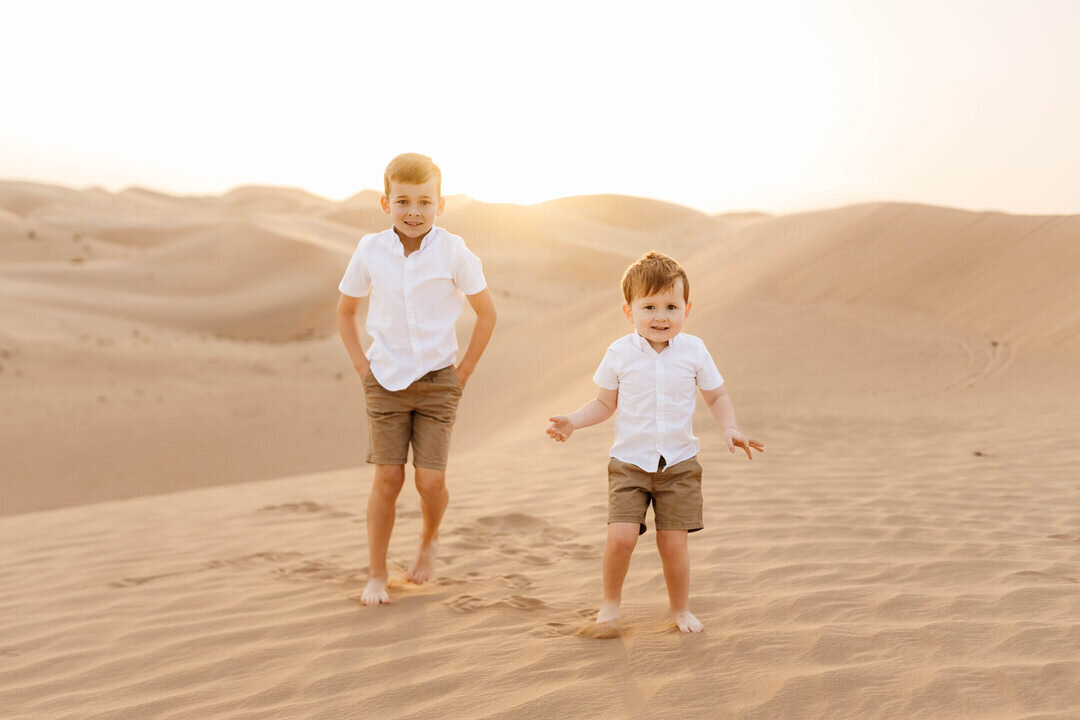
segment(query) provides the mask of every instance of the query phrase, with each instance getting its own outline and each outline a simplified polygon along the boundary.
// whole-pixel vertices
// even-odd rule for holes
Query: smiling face
[[[691,304],[684,299],[683,282],[680,278],[673,285],[652,295],[633,298],[629,305],[624,305],[624,313],[634,326],[636,332],[646,339],[657,353],[661,351],[667,346],[668,342],[680,332],[690,311]]]
[[[394,227],[400,237],[418,240],[423,238],[431,229],[437,216],[442,214],[444,207],[444,200],[439,194],[438,179],[434,177],[422,183],[415,184],[393,181],[389,183],[389,195],[381,198],[382,211],[392,216]]]

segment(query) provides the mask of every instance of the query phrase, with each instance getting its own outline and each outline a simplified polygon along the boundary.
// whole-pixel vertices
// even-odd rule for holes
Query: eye
[[[655,306],[651,305],[647,305],[642,309],[649,310],[653,310]]]
[[[667,309],[672,310],[678,309],[677,308],[677,306],[673,304],[669,304],[667,308]]]

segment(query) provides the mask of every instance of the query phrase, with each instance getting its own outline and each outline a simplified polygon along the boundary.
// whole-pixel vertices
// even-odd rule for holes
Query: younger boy
[[[703,342],[695,336],[680,334],[690,310],[688,277],[676,260],[651,251],[628,268],[622,279],[623,311],[635,330],[611,344],[593,379],[600,388],[597,398],[568,416],[553,416],[547,434],[556,441],[565,442],[575,430],[600,423],[616,412],[616,441],[610,451],[608,532],[603,557],[603,601],[596,622],[616,631],[623,583],[638,536],[646,531],[645,518],[650,502],[654,508],[658,548],[662,562],[672,617],[681,632],[701,632],[704,625],[688,610],[689,578],[688,533],[702,529],[701,467],[696,458],[700,441],[691,433],[697,388],[722,428],[730,452],[741,447],[752,460],[751,450],[763,451],[764,445],[746,437],[737,429],[734,411],[723,380]]]
[[[369,430],[368,462],[376,466],[367,508],[367,531],[370,563],[369,579],[361,597],[363,605],[389,604],[387,552],[395,518],[396,500],[405,480],[405,464],[412,445],[415,484],[420,497],[423,525],[418,555],[407,577],[420,584],[433,578],[439,525],[449,500],[445,475],[450,439],[459,399],[493,332],[497,314],[478,258],[466,247],[462,239],[433,224],[444,209],[439,168],[425,155],[408,153],[395,157],[385,170],[381,208],[392,220],[392,229],[362,237],[341,282],[337,318],[339,334],[359,376],[363,378]],[[460,313],[463,294],[477,316],[464,358],[454,367],[458,348],[454,324]],[[358,320],[359,301],[371,292],[366,328],[373,341],[366,354],[361,344]]]

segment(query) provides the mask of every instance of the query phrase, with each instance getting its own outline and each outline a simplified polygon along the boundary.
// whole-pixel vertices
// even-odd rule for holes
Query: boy
[[[688,609],[689,581],[688,533],[702,529],[701,468],[696,458],[700,443],[692,434],[692,418],[695,408],[695,389],[700,389],[706,404],[723,429],[729,451],[739,447],[752,459],[751,450],[763,451],[764,445],[746,437],[737,428],[733,407],[722,378],[703,342],[695,336],[679,334],[690,311],[688,278],[679,263],[662,254],[651,251],[628,268],[623,277],[624,313],[635,330],[611,344],[593,379],[600,388],[597,398],[568,416],[554,416],[546,433],[556,441],[565,442],[575,430],[600,423],[616,412],[616,440],[610,452],[608,533],[603,556],[603,602],[597,618],[598,637],[616,634],[622,587],[639,533],[644,533],[646,512],[651,501],[654,507],[658,549],[661,557],[672,617],[681,632],[701,632],[704,626]]]
[[[496,323],[495,307],[478,258],[465,246],[464,241],[433,224],[444,209],[439,168],[427,156],[410,153],[396,156],[385,169],[381,208],[393,220],[391,229],[362,237],[341,282],[337,319],[339,333],[356,370],[363,379],[369,426],[368,462],[376,466],[367,508],[367,532],[370,559],[369,578],[361,598],[363,605],[389,604],[387,552],[395,518],[396,500],[405,480],[405,464],[412,445],[415,484],[420,497],[423,525],[418,555],[407,578],[420,585],[433,577],[439,526],[449,499],[445,477],[450,438],[461,393],[487,345]],[[454,367],[458,348],[454,324],[461,310],[463,294],[477,316],[464,358]],[[358,321],[359,302],[371,292],[366,328],[373,341],[366,354],[361,344]]]

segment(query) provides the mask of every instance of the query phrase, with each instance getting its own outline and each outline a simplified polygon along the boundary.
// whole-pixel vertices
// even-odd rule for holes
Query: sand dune
[[[1080,232],[1080,216],[1012,216],[999,213],[973,213],[945,208],[895,204],[874,204],[780,217],[753,224],[702,259],[723,269],[723,282],[716,283],[730,293],[764,295],[794,305],[833,303],[914,311],[958,329],[973,330],[1007,342],[1080,348],[1080,284],[1076,283],[1080,251],[1075,240]]]
[[[403,580],[421,524],[416,494],[403,493],[391,549],[393,606],[366,610],[356,601],[366,575],[364,397],[332,328],[337,281],[360,235],[386,226],[371,190],[338,203],[291,188],[244,187],[216,196],[175,197],[140,188],[114,193],[0,182],[0,408],[0,706],[10,718],[960,718],[1072,719],[1080,716],[1080,500],[1077,490],[1080,293],[1077,217],[1026,217],[881,202],[778,217],[749,212],[714,216],[651,200],[613,196],[568,198],[523,208],[452,197],[442,223],[479,252],[501,313],[497,335],[463,398],[450,471],[452,495],[435,582],[418,587]],[[743,428],[767,442],[769,452],[749,463],[724,451],[706,411],[697,417],[706,477],[706,530],[692,537],[693,607],[707,626],[703,636],[683,636],[667,621],[661,567],[646,533],[626,581],[624,636],[604,643],[577,635],[598,607],[609,425],[582,431],[564,446],[543,437],[546,416],[575,408],[594,393],[590,378],[607,343],[627,330],[616,282],[628,261],[652,247],[677,255],[690,273],[694,306],[686,330],[705,338],[729,382]]]

